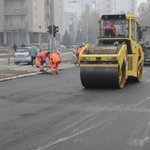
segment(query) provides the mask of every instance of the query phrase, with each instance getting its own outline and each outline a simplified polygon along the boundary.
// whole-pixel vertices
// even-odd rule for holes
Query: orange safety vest
[[[104,28],[105,29],[112,29],[115,35],[116,35],[116,29],[113,25],[112,23],[108,23]]]
[[[59,54],[55,53],[51,54],[49,56],[50,63],[54,62],[55,63],[60,63],[61,59]]]
[[[83,48],[84,47],[79,47],[77,51],[78,54],[80,54]]]
[[[37,57],[39,57],[44,60],[46,60],[46,53],[47,52],[43,51],[39,53],[38,53]]]

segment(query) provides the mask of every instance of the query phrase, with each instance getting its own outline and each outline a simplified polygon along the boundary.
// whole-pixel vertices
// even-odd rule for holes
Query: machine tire
[[[126,80],[126,66],[124,61],[120,71],[118,68],[118,86],[119,88],[123,88],[125,84]]]
[[[138,68],[136,80],[136,82],[141,82],[142,81],[143,73],[143,66],[141,67],[140,68],[141,64]]]
[[[137,73],[137,77],[131,77],[130,76],[129,81],[134,83],[141,82],[142,81],[143,73],[143,65],[141,68],[139,65]]]

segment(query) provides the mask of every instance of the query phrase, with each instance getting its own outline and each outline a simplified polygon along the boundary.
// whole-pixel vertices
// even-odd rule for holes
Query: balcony
[[[4,27],[6,31],[19,30],[24,30],[28,29],[28,23],[27,22],[24,22],[20,23],[5,23],[5,26]]]
[[[22,7],[18,8],[5,8],[4,11],[4,15],[26,15],[27,13],[27,8],[25,7]]]

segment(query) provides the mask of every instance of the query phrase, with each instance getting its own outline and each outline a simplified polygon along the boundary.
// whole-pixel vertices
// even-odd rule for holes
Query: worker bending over
[[[38,52],[37,58],[39,65],[39,67],[40,71],[44,71],[44,69],[43,65],[44,63],[48,64],[46,60],[46,59],[49,55],[51,52],[43,51],[39,53]]]
[[[53,74],[54,68],[56,68],[56,74],[58,74],[59,67],[60,61],[61,63],[61,58],[59,53],[58,52],[56,53],[50,53],[48,57],[50,62],[50,68],[51,66],[50,70],[50,74]]]

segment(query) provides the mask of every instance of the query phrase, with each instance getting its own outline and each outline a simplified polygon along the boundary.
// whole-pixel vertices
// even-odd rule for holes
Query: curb
[[[32,73],[20,75],[8,78],[0,79],[0,82],[9,81],[10,80],[22,78],[36,75],[41,74],[43,73],[41,72],[35,72],[37,73]],[[75,66],[70,66],[72,67],[67,67],[59,69],[60,70],[68,69],[69,68],[73,68]]]
[[[35,73],[25,74],[12,77],[8,78],[0,79],[0,82],[9,81],[9,80],[21,78],[26,77],[33,76],[41,73],[42,72],[37,72]]]

